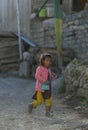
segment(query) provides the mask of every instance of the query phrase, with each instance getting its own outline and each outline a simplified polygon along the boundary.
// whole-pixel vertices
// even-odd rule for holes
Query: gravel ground
[[[30,116],[27,111],[28,105],[32,100],[31,97],[34,92],[35,82],[34,80],[17,78],[11,77],[0,77],[0,130],[88,130],[88,118],[82,117],[78,113],[76,110],[72,109],[67,105],[63,102],[63,98],[61,98],[58,96],[53,96],[53,105],[52,109],[53,113],[53,117],[51,118],[49,118],[45,117],[45,104],[43,104],[36,109],[34,109],[32,114]]]

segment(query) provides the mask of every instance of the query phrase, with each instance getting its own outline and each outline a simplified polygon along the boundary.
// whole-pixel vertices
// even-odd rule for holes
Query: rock
[[[19,76],[22,77],[27,77],[25,78],[29,77],[29,62],[28,61],[24,61],[20,63]]]
[[[72,93],[71,92],[75,93],[76,94],[78,95],[76,96],[83,97],[87,98],[88,96],[87,97],[88,93],[88,66],[86,64],[84,65],[81,63],[76,59],[75,59],[69,64],[68,65],[65,69],[64,71],[64,75],[66,87],[66,92],[68,95]]]
[[[78,106],[73,109],[77,110],[81,109],[81,106]]]
[[[78,87],[79,85],[79,81],[75,80],[73,83],[74,88],[75,87]]]
[[[77,96],[80,97],[88,98],[88,89],[80,88],[79,88],[77,92]]]
[[[71,100],[73,96],[74,95],[69,95],[64,98],[67,100]]]
[[[58,78],[52,82],[53,89],[53,93],[56,94],[60,93],[59,92],[59,88],[62,87],[64,80],[63,81],[63,76]]]
[[[84,130],[81,128],[77,128],[74,130]]]

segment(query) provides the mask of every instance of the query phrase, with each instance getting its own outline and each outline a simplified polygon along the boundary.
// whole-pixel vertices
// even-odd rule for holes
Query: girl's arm
[[[48,85],[49,81],[46,81],[42,75],[43,71],[42,73],[42,68],[40,67],[38,67],[35,74],[35,78],[38,80],[43,83],[47,83]]]
[[[58,77],[57,76],[54,72],[51,72],[51,79],[54,80]]]

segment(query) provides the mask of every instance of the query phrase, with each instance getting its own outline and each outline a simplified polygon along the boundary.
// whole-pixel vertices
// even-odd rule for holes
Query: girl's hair
[[[40,65],[44,65],[44,61],[47,57],[52,58],[50,54],[48,53],[44,53],[40,55]]]

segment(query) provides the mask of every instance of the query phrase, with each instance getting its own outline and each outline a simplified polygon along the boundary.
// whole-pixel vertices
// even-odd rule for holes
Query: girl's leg
[[[45,100],[46,106],[52,106],[52,95],[50,98]]]
[[[48,117],[52,117],[52,115],[50,113],[51,108],[52,104],[52,95],[50,98],[45,100],[46,104],[46,114],[44,114]]]
[[[37,92],[37,101],[36,99],[33,103],[33,107],[35,108],[44,102],[44,99],[41,92]]]
[[[37,92],[37,100],[36,100],[32,103],[29,105],[28,110],[29,113],[32,113],[32,109],[35,108],[44,102],[44,99],[41,92]]]

